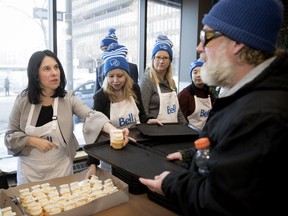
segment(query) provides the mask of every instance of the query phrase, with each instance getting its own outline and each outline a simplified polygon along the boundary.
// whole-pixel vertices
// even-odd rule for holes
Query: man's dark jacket
[[[287,202],[285,198],[288,190],[287,168],[288,140],[288,54],[276,58],[260,75],[245,85],[232,95],[216,99],[206,124],[199,137],[209,137],[212,147],[209,162],[209,175],[205,177],[199,175],[193,158],[190,170],[180,173],[172,172],[163,180],[162,189],[168,198],[182,211],[183,215],[198,216],[203,215],[229,215],[233,216],[254,215],[280,215],[287,214]]]

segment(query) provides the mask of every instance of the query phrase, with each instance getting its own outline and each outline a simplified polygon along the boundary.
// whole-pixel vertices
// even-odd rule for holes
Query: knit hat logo
[[[165,44],[161,45],[160,43],[159,48],[161,49],[168,50],[168,46]]]
[[[109,63],[112,68],[112,66],[115,67],[119,67],[120,65],[120,61],[119,61],[116,59],[112,59],[108,61],[110,62]]]

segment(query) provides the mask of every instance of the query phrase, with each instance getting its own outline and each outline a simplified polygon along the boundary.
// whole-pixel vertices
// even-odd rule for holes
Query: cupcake
[[[17,215],[16,212],[13,212],[8,214],[4,214],[1,216],[16,216]]]
[[[84,197],[77,197],[79,198],[75,199],[75,206],[78,207],[86,204],[87,203],[87,199]]]
[[[75,208],[75,203],[70,201],[68,202],[64,202],[63,205],[64,209],[62,210],[66,211],[70,210],[74,208]]]
[[[91,175],[90,180],[91,181],[99,180],[98,176],[94,175]]]
[[[30,189],[28,188],[23,188],[25,189],[20,189],[19,191],[20,195],[21,193],[30,192]]]
[[[46,195],[42,195],[44,196],[35,197],[36,201],[41,204],[42,207],[43,203],[48,201],[48,197]]]
[[[30,203],[27,207],[27,211],[29,212],[31,216],[44,216],[44,213],[42,208],[40,204],[36,202],[32,203]]]
[[[36,202],[35,198],[31,195],[26,197],[21,201],[21,205],[25,208],[27,208],[27,206],[31,203],[32,203]]]
[[[34,188],[33,190],[32,188],[32,192],[31,190],[33,197],[34,195],[34,197],[45,196],[45,194],[41,188]]]
[[[59,193],[56,187],[54,185],[52,188],[51,186],[48,192],[48,194],[54,193],[58,193],[59,195]]]
[[[61,213],[61,209],[59,204],[53,204],[55,205],[51,205],[46,208],[45,213],[46,211],[45,215],[47,216],[54,215],[60,213]]]
[[[23,202],[23,200],[30,196],[32,196],[32,193],[28,191],[24,191],[26,192],[20,192],[19,199],[20,202]]]
[[[92,193],[88,194],[88,197],[87,201],[90,202],[98,198],[99,197],[97,193],[98,191],[94,192],[90,192]]]
[[[71,194],[70,189],[68,188],[64,188],[60,189],[60,195],[63,196],[70,196]]]
[[[102,184],[97,183],[96,185],[95,183],[92,189],[93,190],[99,190],[103,189],[103,184],[101,183]]]
[[[122,149],[124,146],[124,140],[122,130],[112,130],[110,134],[110,146],[112,146],[112,148],[117,149]]]
[[[5,216],[13,213],[11,206],[10,206],[0,209],[0,212],[2,212],[2,216]]]
[[[54,199],[59,197],[59,193],[57,192],[51,192],[53,193],[49,193],[47,196],[49,199],[50,200]]]
[[[50,209],[50,206],[54,205],[49,201],[45,201],[47,202],[42,203],[42,209],[46,212],[49,207]]]
[[[103,188],[114,186],[113,181],[110,179],[106,179],[103,183]]]
[[[90,189],[85,189],[81,191],[79,195],[81,197],[87,197],[88,195],[89,193],[90,195]]]
[[[41,187],[44,193],[47,194],[49,193],[50,189],[51,188],[49,183],[43,183],[45,184],[41,184]]]
[[[80,186],[79,182],[74,182],[70,184],[70,185],[71,194],[75,195],[73,194],[79,194],[80,192],[81,187]]]
[[[65,197],[59,197],[58,201],[56,202],[58,203],[60,208],[61,208],[62,211],[64,211],[64,203],[68,202],[67,201]]]
[[[54,196],[49,196],[49,200],[51,204],[54,204],[59,202],[60,196],[56,194],[52,195]]]
[[[117,190],[119,189],[115,186],[110,186],[106,188],[103,189],[108,193],[109,194],[119,191]]]
[[[41,187],[41,185],[39,184],[38,184],[31,186],[32,191],[33,190],[42,188]]]

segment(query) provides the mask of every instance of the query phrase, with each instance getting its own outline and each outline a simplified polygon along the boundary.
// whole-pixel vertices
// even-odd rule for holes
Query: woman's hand
[[[122,129],[122,130],[124,141],[123,145],[126,146],[129,141],[129,129],[127,128],[126,128]]]
[[[31,146],[38,149],[39,151],[44,152],[44,153],[49,151],[53,149],[53,148],[58,149],[58,146],[52,142],[48,141],[48,140],[43,138],[35,137],[30,136],[28,139],[28,141],[27,146]]]
[[[104,124],[102,131],[106,132],[106,133],[110,134],[112,130],[117,130],[117,128],[113,125],[111,123],[107,122],[108,123]],[[123,128],[122,130],[121,128],[123,135],[124,141],[123,145],[126,146],[129,141],[129,129],[127,128]]]
[[[163,123],[157,119],[149,119],[147,122],[147,124],[157,124],[161,126],[163,126]]]
[[[89,167],[87,172],[85,176],[85,179],[90,179],[92,175],[96,175],[97,167],[95,164],[91,164]]]

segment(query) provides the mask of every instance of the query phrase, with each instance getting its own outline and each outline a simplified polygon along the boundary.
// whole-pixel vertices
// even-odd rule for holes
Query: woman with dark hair
[[[65,90],[66,82],[65,74],[61,63],[55,54],[49,50],[35,52],[31,57],[29,61],[27,70],[28,82],[28,87],[21,92],[17,97],[10,115],[8,129],[5,135],[5,144],[8,149],[8,153],[18,157],[17,174],[17,184],[42,180],[46,180],[58,177],[69,175],[73,173],[73,161],[79,145],[73,132],[73,113],[85,121],[83,128],[83,135],[86,143],[93,143],[97,138],[101,131],[108,133],[115,128],[104,114],[91,109],[72,93],[69,93]],[[128,138],[129,130],[125,127],[123,130],[126,145],[128,142]],[[97,168],[93,163],[90,167],[94,173]]]

